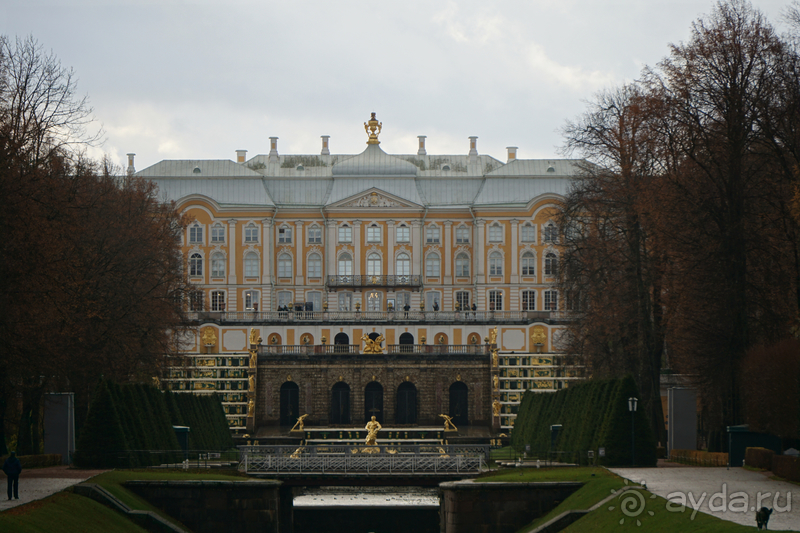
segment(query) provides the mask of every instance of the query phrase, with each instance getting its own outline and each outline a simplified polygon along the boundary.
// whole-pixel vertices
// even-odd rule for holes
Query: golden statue
[[[444,419],[444,431],[457,431],[457,428],[452,421],[452,417],[449,416],[444,414],[441,414],[438,416]]]
[[[498,331],[497,327],[495,327],[489,331],[489,344],[492,345],[496,345],[497,343],[497,335]]]
[[[499,389],[499,377],[496,375],[494,375],[492,379],[493,386],[493,390],[496,391],[500,390]]]
[[[250,368],[256,368],[257,362],[257,358],[258,354],[257,350],[250,350],[250,354],[249,363]]]
[[[249,391],[255,391],[255,377],[252,373],[248,378],[249,384]]]
[[[253,328],[250,329],[249,343],[251,346],[261,344],[262,340],[257,329]]]
[[[152,379],[152,383],[154,387],[160,389],[161,385],[160,383],[160,379],[156,376],[153,376]]]
[[[298,447],[290,456],[290,458],[294,458],[295,459],[300,458],[300,456],[304,450],[304,448],[302,447]]]
[[[210,327],[206,327],[203,331],[202,336],[202,341],[205,346],[212,346],[216,345],[217,341],[217,337],[215,333],[214,328]]]
[[[492,402],[492,406],[493,416],[495,417],[499,417],[501,412],[501,406],[500,402],[496,399]]]
[[[291,428],[290,432],[299,431],[301,432],[304,431],[304,422],[305,418],[309,416],[308,414],[304,414],[298,418],[296,424]]]
[[[499,361],[497,348],[493,348],[491,351],[492,355],[492,364],[494,368],[498,367]]]
[[[380,344],[385,340],[383,336],[379,334],[377,338],[373,341],[367,334],[363,334],[361,338],[365,345],[363,352],[365,354],[383,354],[383,349]]]
[[[250,399],[247,406],[248,410],[247,415],[249,417],[253,417],[255,412],[255,403],[253,399]]]
[[[546,343],[547,337],[545,328],[542,326],[535,326],[531,335],[531,340],[534,345],[542,345]]]
[[[372,111],[370,121],[364,123],[365,130],[368,135],[368,139],[367,144],[380,144],[377,137],[381,132],[382,127],[382,123],[376,119],[376,113]]]
[[[382,428],[381,424],[377,421],[375,416],[372,416],[370,421],[366,424],[365,428],[368,432],[365,440],[365,444],[369,446],[375,446],[377,443],[377,434]]]

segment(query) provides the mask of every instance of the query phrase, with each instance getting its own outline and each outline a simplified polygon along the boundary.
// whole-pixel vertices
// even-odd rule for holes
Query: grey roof
[[[330,179],[305,179],[301,180],[295,179],[291,180],[287,179],[264,179],[265,183],[270,195],[278,205],[308,206],[321,206],[325,204],[327,195],[335,180]]]
[[[481,178],[475,178],[469,179],[465,178],[457,180],[433,179],[418,179],[418,186],[428,203],[432,205],[470,205],[473,201],[478,193],[484,180]]]
[[[573,177],[579,172],[578,164],[581,160],[558,159],[550,160],[526,160],[516,159],[486,174],[487,177]]]
[[[553,194],[566,197],[572,180],[566,177],[558,178],[536,178],[526,177],[524,178],[489,178],[484,186],[474,201],[474,205],[486,205],[499,204],[509,206],[523,206],[528,204],[531,200],[544,195]]]
[[[222,178],[236,177],[259,178],[263,176],[243,165],[234,162],[230,160],[164,160],[136,173],[136,176],[148,178],[160,178],[164,177],[175,178],[201,178],[205,177]]]
[[[414,178],[398,178],[377,180],[350,178],[337,178],[335,182],[326,203],[329,204],[335,203],[374,187],[385,192],[419,205],[425,205],[426,202],[420,197]]]
[[[402,159],[385,153],[376,143],[367,146],[366,150],[360,154],[335,163],[332,168],[332,175],[336,177],[371,177],[375,178],[392,177],[415,177],[418,170],[417,166]]]
[[[199,179],[149,178],[159,187],[159,197],[164,200],[176,202],[188,196],[195,195],[202,195],[210,198],[222,206],[230,207],[243,206],[271,206],[275,205],[264,186],[261,177],[254,179],[223,178],[219,179]]]

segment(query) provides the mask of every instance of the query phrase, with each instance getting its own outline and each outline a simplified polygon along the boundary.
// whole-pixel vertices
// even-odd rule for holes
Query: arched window
[[[469,419],[468,407],[469,399],[468,387],[461,381],[456,381],[449,387],[449,415],[457,426],[468,425]]]
[[[203,276],[203,261],[202,257],[199,253],[195,253],[190,256],[189,265],[189,275],[195,277],[199,276]]]
[[[214,253],[211,257],[211,277],[225,277],[225,259],[222,253]]]
[[[395,412],[395,420],[397,424],[417,424],[417,390],[413,383],[407,381],[400,384],[397,390],[397,404]]]
[[[312,225],[308,230],[308,243],[313,244],[318,244],[322,242],[322,231],[320,227],[316,225]]]
[[[456,277],[468,277],[470,274],[470,262],[469,257],[466,253],[461,253],[456,256],[455,267],[456,265]]]
[[[492,252],[489,256],[489,272],[490,276],[499,276],[503,274],[503,260],[502,255],[498,252]]]
[[[280,426],[290,426],[294,425],[299,414],[299,386],[295,383],[291,381],[287,381],[282,384],[280,388]]]
[[[400,253],[396,259],[396,275],[401,276],[410,276],[410,259],[408,255],[404,253]]]
[[[278,256],[278,278],[292,278],[292,259],[291,255],[285,253]]]
[[[196,223],[189,227],[189,243],[194,244],[203,244],[203,227]]]
[[[331,388],[331,409],[330,424],[350,424],[350,386],[343,382],[338,382]]]
[[[381,228],[377,224],[373,224],[367,227],[367,243],[377,243],[381,242]]]
[[[347,253],[339,255],[338,264],[338,268],[337,272],[339,276],[351,276],[353,271],[353,263],[351,255]]]
[[[365,423],[370,421],[371,417],[374,415],[379,423],[384,423],[383,410],[383,386],[374,380],[366,385],[364,393],[364,415]]]
[[[246,255],[244,261],[245,277],[257,277],[259,274],[259,259],[257,254],[251,252]]]
[[[556,255],[552,252],[545,255],[545,261],[544,272],[546,276],[556,276],[558,267],[558,260]]]
[[[396,242],[401,243],[405,243],[410,242],[410,228],[404,224],[402,224],[396,228]]]
[[[374,276],[381,275],[381,258],[379,254],[374,253],[367,256],[367,275]]]
[[[489,227],[489,242],[502,242],[503,238],[503,227],[499,223],[495,223]]]
[[[307,269],[307,278],[317,278],[321,277],[322,263],[321,257],[318,253],[313,253],[308,256]]]
[[[431,277],[438,277],[440,274],[440,259],[438,254],[434,253],[429,253],[426,259],[426,276]]]
[[[245,228],[245,243],[258,243],[258,227],[253,223],[249,223]]]
[[[535,227],[529,222],[522,225],[521,230],[521,242],[535,242]]]
[[[521,263],[521,270],[523,276],[535,276],[535,258],[532,252],[526,252],[522,254]]]
[[[339,227],[338,234],[338,242],[343,243],[347,243],[352,242],[352,228],[346,225]]]
[[[221,243],[225,242],[225,228],[220,224],[218,223],[211,227],[211,243]]]

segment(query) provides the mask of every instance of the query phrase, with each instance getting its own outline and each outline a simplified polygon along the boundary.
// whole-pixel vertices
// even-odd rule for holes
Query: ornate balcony
[[[409,344],[387,345],[382,353],[374,354],[363,353],[361,345],[338,344],[310,345],[261,345],[258,349],[259,356],[268,357],[296,356],[300,355],[309,356],[356,356],[375,357],[386,356],[390,357],[425,356],[437,357],[458,356],[488,356],[490,352],[490,346],[485,344],[463,345],[435,344]]]
[[[418,288],[422,287],[422,279],[420,275],[412,276],[406,275],[402,276],[398,275],[361,275],[341,276],[327,276],[326,286],[332,290],[338,288],[382,287]]]
[[[258,324],[314,324],[325,323],[406,324],[410,323],[427,324],[512,324],[527,325],[535,322],[554,323],[566,321],[566,316],[559,312],[536,311],[409,311],[397,311],[239,311],[209,312],[187,312],[188,321],[205,323],[210,322],[221,324],[239,323]]]

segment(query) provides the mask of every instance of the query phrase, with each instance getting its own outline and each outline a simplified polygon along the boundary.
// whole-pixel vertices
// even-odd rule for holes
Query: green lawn
[[[119,513],[93,500],[80,496],[68,491],[64,491],[44,499],[16,507],[0,513],[0,531],[20,533],[106,533],[110,532],[129,533],[142,533],[146,531]]]

